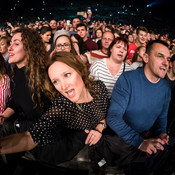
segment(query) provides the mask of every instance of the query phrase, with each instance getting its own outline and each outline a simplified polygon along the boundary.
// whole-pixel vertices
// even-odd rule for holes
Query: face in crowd
[[[109,48],[109,46],[113,40],[114,39],[114,35],[110,32],[105,32],[102,37],[102,41],[101,39],[102,44],[102,48],[107,49]]]
[[[157,82],[160,78],[164,78],[169,68],[170,54],[170,52],[168,48],[162,44],[158,43],[154,43],[150,52],[151,53],[145,53],[143,58],[145,63],[146,63],[145,68],[145,69],[147,73],[147,78],[152,82]]]
[[[55,45],[55,51],[58,52],[63,51],[70,52],[71,51],[71,47],[70,38],[69,40],[68,36],[61,36],[57,38]]]
[[[20,68],[24,66],[25,66],[27,58],[26,60],[26,53],[24,49],[22,40],[21,35],[21,33],[16,33],[16,35],[15,33],[13,37],[12,37],[10,45],[8,49],[9,55],[9,59],[8,61],[11,65],[12,63],[16,64],[17,67]]]

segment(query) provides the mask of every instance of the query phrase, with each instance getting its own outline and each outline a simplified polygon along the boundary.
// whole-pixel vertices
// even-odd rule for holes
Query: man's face
[[[81,36],[80,37],[84,39],[85,37],[86,39],[87,33],[86,28],[83,26],[79,27],[77,29],[77,34]]]
[[[147,33],[143,31],[139,31],[138,36],[137,34],[137,39],[140,44],[145,44],[147,40]]]
[[[51,25],[49,26],[53,29],[56,29],[57,27],[57,22],[55,20],[51,20],[49,24]]]
[[[72,22],[72,25],[75,30],[77,25],[78,24],[80,23],[80,19],[78,18],[74,18]]]
[[[147,70],[148,74],[147,78],[150,80],[153,80],[153,82],[156,82],[157,79],[157,82],[160,78],[164,78],[168,70],[169,66],[170,57],[170,53],[169,49],[165,46],[159,43],[154,43],[152,47],[152,49],[150,53],[149,54],[145,54],[144,57],[143,57],[146,64],[145,66],[145,70]]]
[[[110,32],[105,32],[102,37],[102,41],[101,39],[102,44],[102,48],[107,49],[109,48],[109,46],[113,40],[114,38],[113,34]]]

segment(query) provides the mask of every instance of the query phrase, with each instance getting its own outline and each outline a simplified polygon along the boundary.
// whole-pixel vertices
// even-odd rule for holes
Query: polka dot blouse
[[[99,79],[98,81],[94,81],[92,86],[95,92],[95,94],[91,93],[92,97],[93,95],[93,99],[91,102],[78,104],[71,102],[70,100],[61,95],[56,99],[52,101],[52,103],[50,107],[46,112],[40,119],[39,121],[32,125],[29,131],[35,143],[40,143],[38,144],[42,146],[52,141],[57,127],[61,126],[69,129],[78,130],[83,130],[87,129],[89,130],[95,128],[99,123],[102,120],[107,117],[107,110],[109,106],[109,101],[106,87],[105,86]]]

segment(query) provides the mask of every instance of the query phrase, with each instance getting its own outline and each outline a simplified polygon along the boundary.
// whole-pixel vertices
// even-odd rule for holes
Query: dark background
[[[174,14],[175,4],[175,0],[71,0],[29,0],[5,0],[0,7],[0,19],[1,25],[6,25],[6,21],[11,21],[9,22],[15,23],[19,21],[24,23],[28,23],[32,21],[40,20],[44,20],[48,21],[52,19],[57,19],[55,20],[64,19],[71,19],[75,16],[77,11],[85,10],[89,6],[91,6],[93,14],[93,19],[110,20],[114,23],[121,23],[132,24],[136,26],[141,25],[154,29],[158,31],[161,29],[166,32],[169,31],[169,33],[174,33],[175,29],[175,19]],[[125,12],[128,14],[119,14],[117,12]],[[152,4],[153,6],[147,7],[148,4]],[[127,12],[125,11],[127,8]],[[97,11],[94,10],[97,9]]]

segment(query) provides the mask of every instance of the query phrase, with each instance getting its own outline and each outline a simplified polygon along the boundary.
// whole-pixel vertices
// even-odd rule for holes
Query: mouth
[[[69,90],[65,92],[69,98],[71,98],[75,95],[75,91],[76,90],[73,89]]]
[[[123,58],[123,55],[121,54],[116,55],[120,58]]]

